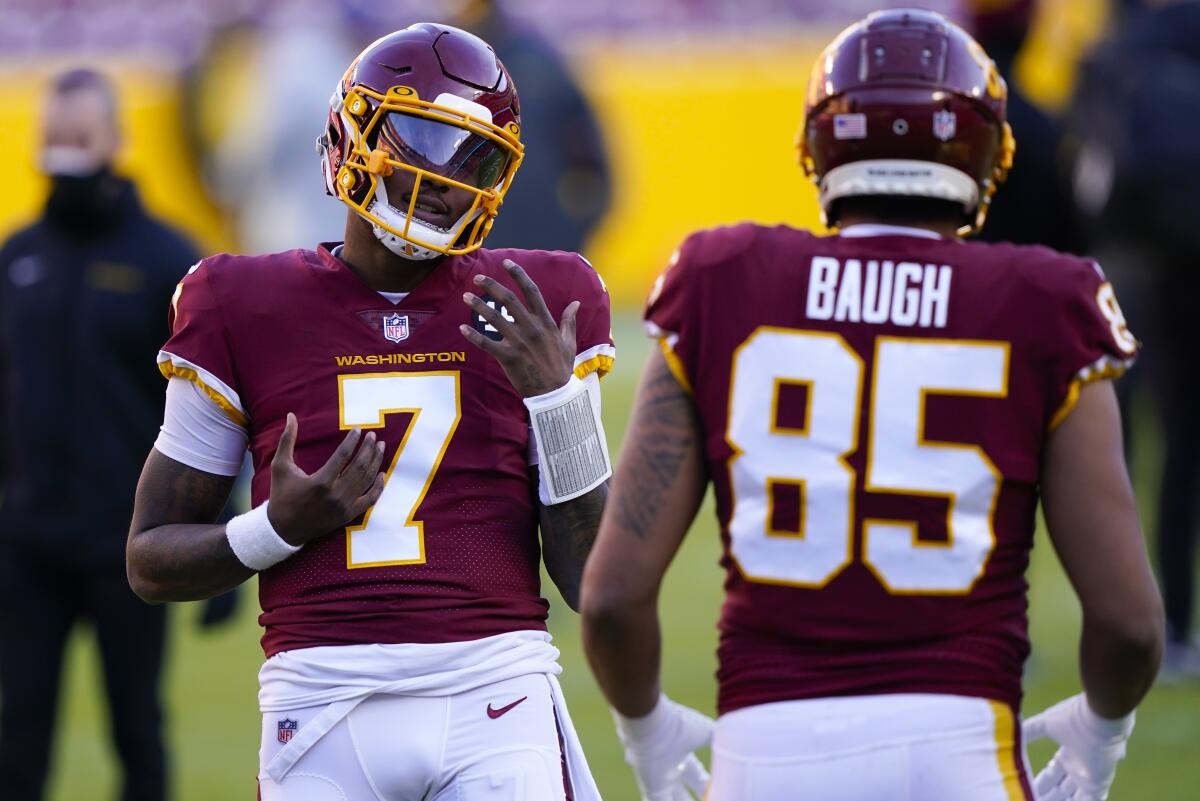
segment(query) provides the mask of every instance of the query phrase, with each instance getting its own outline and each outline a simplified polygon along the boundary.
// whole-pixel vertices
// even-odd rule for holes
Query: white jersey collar
[[[839,236],[849,238],[859,238],[885,236],[904,236],[940,240],[942,236],[933,231],[914,227],[879,224],[855,224],[839,230]]]

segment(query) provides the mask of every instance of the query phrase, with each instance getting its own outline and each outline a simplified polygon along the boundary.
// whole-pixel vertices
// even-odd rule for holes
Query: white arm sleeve
[[[601,419],[601,400],[600,377],[598,372],[593,371],[582,379],[587,388],[592,405],[597,419]],[[527,466],[539,466],[539,457],[535,437],[530,426],[527,455]]]
[[[154,447],[163,454],[192,468],[218,475],[235,476],[239,473],[248,442],[248,432],[241,426],[234,422],[194,383],[182,377],[173,377],[168,381],[164,420]]]

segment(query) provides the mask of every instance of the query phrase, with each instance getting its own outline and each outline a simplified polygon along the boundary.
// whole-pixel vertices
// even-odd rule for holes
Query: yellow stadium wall
[[[617,303],[640,303],[657,273],[689,230],[747,220],[815,227],[819,216],[815,192],[798,167],[794,142],[803,114],[804,94],[811,65],[827,37],[788,35],[689,43],[676,50],[649,49],[636,41],[587,49],[577,64],[605,128],[616,179],[613,207],[589,244],[587,255],[602,273]]]

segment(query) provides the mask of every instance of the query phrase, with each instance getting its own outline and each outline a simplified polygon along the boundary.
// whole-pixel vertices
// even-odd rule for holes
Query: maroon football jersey
[[[541,290],[556,320],[571,301],[579,299],[577,375],[608,370],[613,357],[608,296],[596,272],[576,254],[513,250],[482,250],[444,260],[422,284],[396,305],[367,286],[323,244],[317,251],[298,250],[258,257],[215,256],[203,261],[185,278],[172,306],[171,336],[159,360],[164,373],[193,379],[249,432],[254,469],[253,504],[265,502],[270,494],[270,466],[288,411],[298,415],[297,465],[312,473],[328,459],[349,428],[376,429],[386,445],[387,484],[379,501],[357,524],[307,544],[302,550],[259,576],[265,654],[319,645],[464,641],[517,630],[544,629],[547,605],[539,593],[536,485],[527,466],[530,433],[526,408],[496,360],[464,340],[458,326],[465,323],[494,338],[497,332],[461,301],[477,273],[491,276],[521,296],[501,263],[507,257],[522,265]]]
[[[1037,247],[967,243],[873,227],[825,238],[792,229],[741,225],[698,233],[686,241],[650,297],[646,325],[665,345],[669,363],[697,400],[723,541],[726,597],[720,624],[719,708],[723,713],[749,705],[821,696],[917,692],[963,694],[1019,705],[1021,669],[1028,652],[1025,572],[1033,540],[1041,456],[1048,432],[1070,411],[1082,383],[1122,372],[1138,349],[1097,264]]]

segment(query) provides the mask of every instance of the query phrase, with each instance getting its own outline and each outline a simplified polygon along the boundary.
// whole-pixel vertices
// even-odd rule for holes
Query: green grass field
[[[198,609],[189,603],[173,610],[167,693],[175,794],[177,801],[250,801],[254,798],[259,720],[256,705],[256,674],[260,661],[255,599],[246,596],[236,622],[214,633],[199,633],[194,623]],[[677,700],[711,712],[715,701],[715,625],[720,599],[719,545],[711,508],[705,508],[670,572],[661,602],[665,626],[664,687]],[[1155,688],[1139,712],[1138,725],[1111,797],[1119,801],[1195,801],[1200,798],[1200,684]],[[56,801],[105,801],[116,797],[116,774],[90,632],[82,629],[71,646],[50,798]],[[1078,605],[1045,539],[1040,537],[1033,559],[1031,611],[1034,651],[1028,668],[1026,711],[1033,711],[1079,691],[1075,657],[1079,622]],[[554,604],[550,627],[562,652],[563,682],[573,716],[598,781],[608,801],[637,799],[635,787],[621,756],[609,714],[583,658],[576,618],[547,587]],[[636,379],[648,347],[633,316],[623,316],[615,327],[621,353],[616,371],[605,382],[605,416],[611,442],[616,446],[625,427]],[[1049,758],[1050,747],[1042,743],[1030,753],[1036,767]],[[1153,476],[1139,476],[1139,489],[1152,484]],[[1155,451],[1151,429],[1145,451]]]

